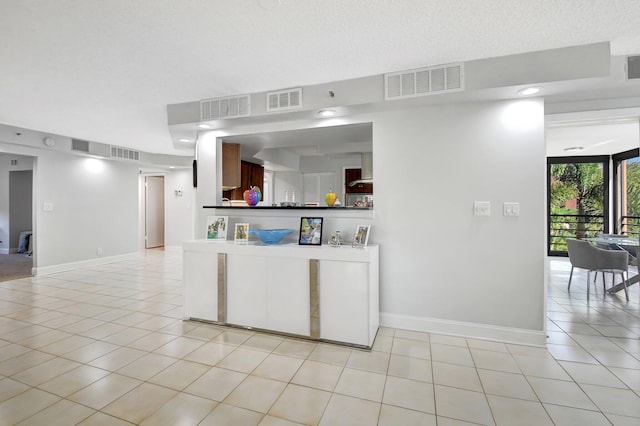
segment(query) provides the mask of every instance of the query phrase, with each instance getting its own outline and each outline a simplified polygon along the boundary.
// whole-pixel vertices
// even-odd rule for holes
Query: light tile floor
[[[640,425],[640,315],[638,285],[633,286],[629,303],[621,295],[605,296],[599,283],[587,304],[583,273],[576,273],[571,293],[566,290],[569,268],[567,259],[549,259],[548,316],[548,349],[386,328],[381,328],[372,352],[193,322],[182,322],[181,254],[150,250],[136,259],[97,267],[0,283],[0,425],[192,425],[284,425],[305,424],[336,425],[517,425]]]

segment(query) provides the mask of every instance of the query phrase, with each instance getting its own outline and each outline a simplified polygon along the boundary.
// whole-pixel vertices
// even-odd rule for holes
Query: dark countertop
[[[203,208],[208,209],[242,209],[265,210],[354,210],[358,211],[371,210],[374,208],[372,207],[340,207],[318,206],[289,206],[287,207],[279,206],[230,206],[214,205],[216,206],[203,206]]]

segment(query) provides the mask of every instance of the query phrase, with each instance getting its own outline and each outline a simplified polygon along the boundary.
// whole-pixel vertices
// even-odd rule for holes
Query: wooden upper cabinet
[[[245,161],[241,161],[241,184],[236,188],[227,190],[223,190],[223,197],[233,200],[242,200],[244,191],[248,189],[252,186],[258,186],[262,192],[263,191],[264,171],[264,167],[260,165],[251,163]]]
[[[361,177],[361,169],[345,169],[345,193],[354,193],[373,194],[373,183],[359,183],[353,186],[349,186],[349,183],[355,180],[359,180]]]
[[[242,183],[241,180],[241,149],[240,144],[232,143],[226,143],[222,142],[222,185],[223,191],[229,190],[240,187]]]

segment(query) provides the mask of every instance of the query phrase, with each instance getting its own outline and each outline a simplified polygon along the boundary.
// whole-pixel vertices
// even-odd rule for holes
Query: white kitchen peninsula
[[[265,245],[259,242],[237,243],[230,241],[197,240],[184,243],[184,317],[237,326],[266,330],[318,340],[337,342],[370,348],[375,338],[379,323],[379,298],[378,245],[372,245],[365,248],[319,246],[300,246],[294,243]]]

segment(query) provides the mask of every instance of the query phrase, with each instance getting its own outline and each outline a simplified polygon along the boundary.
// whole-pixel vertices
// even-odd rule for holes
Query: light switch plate
[[[519,216],[520,206],[518,202],[504,202],[503,207],[503,215],[506,216]]]
[[[474,215],[477,216],[490,216],[490,202],[488,201],[475,201],[474,204]]]
[[[43,211],[44,211],[48,212],[53,211],[53,203],[48,202],[44,202],[46,203],[43,203]]]

